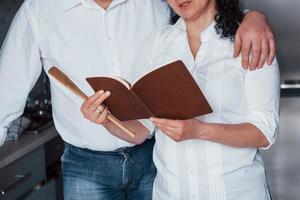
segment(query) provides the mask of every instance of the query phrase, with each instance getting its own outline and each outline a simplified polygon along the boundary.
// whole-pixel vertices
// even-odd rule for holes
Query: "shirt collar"
[[[110,9],[125,2],[128,0],[112,0],[111,4],[108,9]]]
[[[65,5],[64,10],[66,11],[74,7],[80,3],[81,3],[81,0],[65,0]]]
[[[97,8],[97,4],[93,1],[95,0],[65,0],[65,11],[66,11],[73,8],[74,7],[79,4],[82,3],[82,4],[88,6],[86,7],[91,7],[91,8],[96,6]],[[113,0],[111,4],[108,9],[110,9],[128,0]]]
[[[201,42],[205,42],[210,41],[215,38],[219,37],[215,29],[216,22],[214,20],[210,25],[201,32]],[[176,22],[174,26],[180,30],[186,32],[186,26],[185,22],[183,18],[179,18],[177,22]]]

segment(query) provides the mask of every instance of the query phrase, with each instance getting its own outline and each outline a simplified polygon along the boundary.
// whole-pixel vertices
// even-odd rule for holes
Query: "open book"
[[[135,82],[132,86],[126,81],[118,78],[110,77],[90,77],[86,79],[95,92],[102,90],[111,92],[111,96],[104,102],[112,114],[122,121],[139,119],[143,119],[151,117],[158,117],[172,119],[189,119],[213,112],[211,108],[202,92],[182,61],[175,61],[175,62],[165,65],[145,74]]]

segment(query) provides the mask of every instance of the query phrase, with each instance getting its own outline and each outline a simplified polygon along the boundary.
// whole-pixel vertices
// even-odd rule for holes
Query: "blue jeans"
[[[124,148],[111,152],[92,151],[92,150],[78,148],[69,144],[66,144],[65,151],[62,157],[62,168],[64,187],[64,199],[67,200],[136,200],[151,200],[153,184],[156,173],[156,169],[153,163],[152,156],[154,142],[154,138],[150,140],[146,140],[143,144],[128,148]]]

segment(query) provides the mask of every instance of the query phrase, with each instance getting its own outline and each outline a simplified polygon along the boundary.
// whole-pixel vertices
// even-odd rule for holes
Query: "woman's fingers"
[[[158,128],[163,131],[167,131],[171,132],[175,134],[179,133],[178,132],[176,128],[167,126],[157,125]]]
[[[182,128],[180,128],[180,124],[181,122],[180,120],[176,120],[160,119],[154,118],[156,119],[152,119],[155,125],[164,133],[172,139],[177,142],[182,141],[184,138],[184,136],[182,132],[181,133]]]
[[[172,139],[177,142],[179,142],[183,140],[183,136],[173,131],[171,131],[165,128],[166,129],[162,129],[161,131],[166,134],[166,135]]]
[[[177,134],[175,133],[174,132],[174,131],[168,129],[163,127],[158,128],[164,133],[174,140],[175,140]]]
[[[169,127],[178,128],[180,125],[180,120],[173,120],[158,118],[150,118],[151,121],[158,126]]]

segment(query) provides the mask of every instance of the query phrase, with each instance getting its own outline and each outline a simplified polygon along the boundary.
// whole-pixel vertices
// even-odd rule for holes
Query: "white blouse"
[[[233,59],[233,43],[228,39],[221,39],[214,29],[215,22],[200,34],[202,44],[195,59],[192,56],[187,38],[185,24],[182,18],[173,26],[168,26],[154,34],[144,45],[138,66],[148,66],[139,69],[137,76],[156,67],[179,59],[183,61],[204,93],[214,111],[213,113],[197,118],[205,122],[232,124],[236,124],[248,122],[259,128],[269,141],[271,146],[275,141],[277,136],[279,119],[278,115],[280,91],[279,86],[279,69],[276,61],[271,65],[255,71],[244,70],[241,66],[241,58]],[[153,198],[157,200],[168,200],[172,199],[185,200],[199,199],[210,200],[266,200],[270,199],[263,163],[260,152],[257,148],[237,148],[208,141],[190,140],[177,143],[158,130],[156,134],[156,142],[154,152],[154,159],[158,172],[155,181]]]

